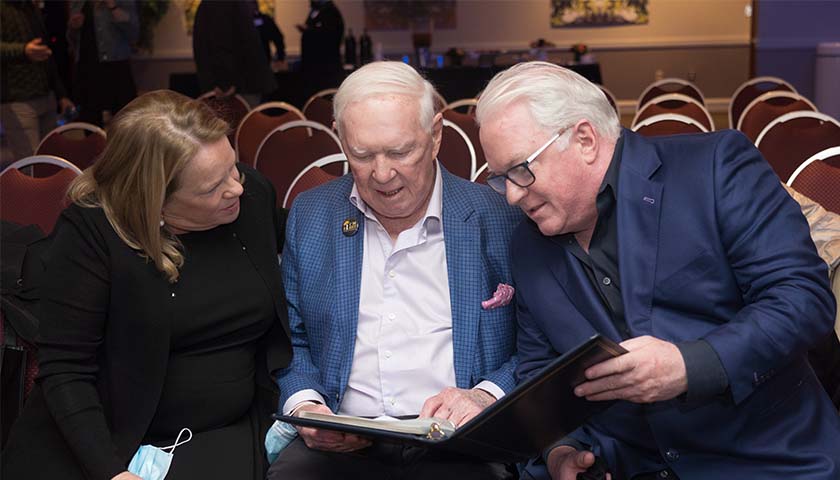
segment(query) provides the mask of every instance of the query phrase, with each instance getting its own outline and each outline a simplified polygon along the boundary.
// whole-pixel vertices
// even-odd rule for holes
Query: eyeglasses
[[[504,195],[506,194],[506,185],[508,180],[521,188],[525,188],[535,183],[535,176],[528,166],[554,142],[560,137],[567,128],[564,128],[559,131],[537,150],[527,157],[525,161],[510,168],[503,173],[487,176],[486,183],[498,193]]]

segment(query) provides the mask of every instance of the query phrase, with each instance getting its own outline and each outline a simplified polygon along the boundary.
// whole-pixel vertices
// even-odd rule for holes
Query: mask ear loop
[[[174,444],[166,447],[163,447],[160,449],[165,451],[170,450],[166,453],[174,454],[175,448],[191,441],[193,434],[189,428],[182,428],[178,435]],[[182,435],[186,432],[190,436],[181,442]]]

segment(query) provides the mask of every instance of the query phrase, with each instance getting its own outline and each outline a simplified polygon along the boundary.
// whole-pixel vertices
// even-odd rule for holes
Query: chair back
[[[474,113],[461,113],[453,109],[442,111],[444,120],[447,120],[453,124],[458,126],[471,142],[475,155],[476,161],[473,167],[473,171],[480,165],[485,164],[485,156],[480,142],[479,127],[475,119]]]
[[[633,131],[645,136],[656,136],[682,134],[703,133],[708,132],[705,126],[693,118],[683,115],[666,113],[652,116],[641,121],[632,128]]]
[[[825,159],[832,159],[836,163],[840,163],[840,146],[820,152],[807,160],[796,170],[786,184],[820,204],[827,210],[840,215],[840,167],[829,164]]]
[[[601,85],[597,85],[602,91],[605,95],[608,101],[612,106],[616,112],[620,117],[620,114],[615,95],[608,89]]]
[[[294,200],[300,193],[339,177],[339,176],[328,172],[323,168],[329,165],[338,163],[346,164],[347,160],[344,154],[340,153],[326,156],[310,164],[295,177],[285,195],[282,206],[287,209],[291,207]]]
[[[232,146],[235,146],[235,135],[240,123],[250,110],[248,102],[240,95],[236,94],[224,97],[215,96],[212,92],[207,92],[198,98],[212,108],[217,115],[228,123],[229,127],[229,132],[228,137]]]
[[[649,85],[640,95],[637,101],[637,111],[648,102],[654,98],[664,94],[675,93],[679,93],[693,98],[703,105],[705,105],[705,98],[701,90],[692,82],[678,78],[664,78]]]
[[[489,175],[488,168],[488,164],[484,163],[482,166],[477,169],[471,180],[476,183],[485,184],[485,186],[487,182],[487,178]]]
[[[106,144],[106,132],[98,126],[84,122],[72,122],[51,130],[41,141],[35,151],[35,155],[47,155],[59,157],[70,162],[81,170],[83,170],[92,165],[105,148]],[[62,167],[46,163],[39,163],[33,167],[33,175],[40,177],[46,177],[57,173]]]
[[[777,174],[782,181],[787,181],[799,165],[812,156],[828,148],[840,145],[840,122],[829,116],[818,112],[806,111],[795,111],[783,115],[770,122],[759,135],[756,141],[756,146]]]
[[[748,80],[743,83],[736,89],[731,98],[728,109],[729,124],[729,128],[736,128],[741,115],[745,108],[751,101],[764,93],[771,91],[788,91],[796,93],[796,89],[790,84],[781,78],[769,76],[760,76]]]
[[[463,114],[469,115],[474,117],[475,111],[477,104],[477,98],[466,98],[451,102],[445,105],[442,111],[454,111]]]
[[[68,204],[66,194],[71,182],[82,172],[75,165],[59,157],[43,155],[24,158],[10,165],[0,173],[0,219],[24,225],[35,224],[47,235],[51,232],[61,212]],[[47,177],[33,177],[24,174],[20,169],[45,163],[57,167],[59,171]]]
[[[796,111],[817,111],[816,106],[806,98],[794,92],[779,90],[765,93],[755,98],[743,111],[737,124],[737,129],[746,135],[754,143],[762,130],[773,120],[786,113]]]
[[[676,114],[692,118],[703,125],[706,131],[710,131],[714,130],[714,124],[711,115],[704,105],[692,97],[678,93],[664,94],[652,99],[642,106],[637,112],[631,124],[631,128],[635,126],[640,122],[650,117],[663,114]]]
[[[476,167],[476,156],[475,149],[470,139],[467,135],[458,125],[446,119],[443,119],[443,125],[441,145],[438,154],[438,159],[449,172],[462,178],[471,179]]]
[[[293,121],[306,119],[303,113],[292,105],[285,102],[267,102],[256,107],[245,116],[240,123],[235,135],[235,148],[237,155],[237,160],[253,167],[256,157],[256,151],[260,144],[271,131],[282,124]]]
[[[303,111],[306,119],[318,122],[327,127],[332,129],[333,119],[333,104],[331,100],[324,97],[316,97],[311,99],[306,105]]]
[[[255,168],[262,173],[272,182],[279,196],[286,192],[297,175],[313,162],[329,155],[342,152],[339,139],[331,130],[317,122],[305,120],[298,120],[283,124],[273,129],[265,138],[257,149],[255,160]],[[323,166],[330,173],[336,175],[346,174],[346,165],[333,164]],[[278,206],[281,200],[278,196]]]

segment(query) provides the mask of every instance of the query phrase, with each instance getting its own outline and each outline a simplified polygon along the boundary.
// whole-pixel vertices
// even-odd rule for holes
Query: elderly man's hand
[[[458,427],[462,425],[477,415],[496,400],[491,394],[481,389],[462,389],[450,387],[443,390],[438,394],[427,399],[424,403],[420,412],[419,417],[423,418],[432,417],[449,420]]]
[[[687,391],[687,378],[684,360],[676,345],[650,336],[643,336],[627,340],[621,343],[628,353],[597,364],[586,370],[585,375],[588,381],[575,388],[575,394],[593,401],[620,399],[638,403],[647,403],[671,399]]]
[[[337,452],[349,452],[367,447],[372,443],[369,439],[355,435],[335,431],[296,426],[299,434],[309,448],[319,450]],[[325,405],[312,403],[303,405],[295,409],[294,415],[298,415],[301,411],[311,411],[319,413],[332,415],[334,413]]]
[[[575,480],[578,473],[583,473],[595,463],[595,456],[592,452],[586,451],[578,451],[570,446],[560,446],[551,450],[547,458],[547,469],[550,475],[553,480]],[[610,480],[611,476],[608,472],[605,477]]]

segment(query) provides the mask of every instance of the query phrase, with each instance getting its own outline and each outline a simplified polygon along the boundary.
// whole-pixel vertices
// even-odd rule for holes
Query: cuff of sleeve
[[[590,446],[587,445],[571,437],[567,436],[562,438],[543,450],[542,454],[542,458],[543,462],[547,464],[548,456],[551,451],[556,448],[562,446],[570,446],[574,448],[579,451],[590,450]]]
[[[324,398],[317,391],[310,389],[306,389],[297,392],[288,398],[284,404],[282,411],[284,415],[290,415],[297,405],[303,402],[312,402],[326,404]]]
[[[505,396],[505,392],[501,388],[494,383],[485,379],[475,386],[474,389],[481,389],[489,393],[493,396],[498,400]]]
[[[707,341],[701,340],[676,344],[685,362],[687,381],[687,389],[686,400],[692,401],[703,400],[722,394],[726,391],[729,382],[721,361],[716,352]]]

